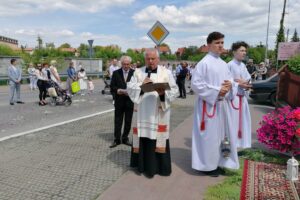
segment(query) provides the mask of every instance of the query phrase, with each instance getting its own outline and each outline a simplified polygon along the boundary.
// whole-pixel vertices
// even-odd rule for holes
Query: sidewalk
[[[113,112],[84,119],[83,119],[66,124],[39,131],[0,142],[0,200],[39,200],[43,199],[62,200],[95,200],[112,185],[121,178],[129,170],[130,152],[130,148],[124,144],[112,149],[109,147],[113,140]],[[185,120],[190,116],[193,111],[193,106],[194,96],[190,96],[186,99],[177,99],[172,106],[171,132]],[[58,109],[65,113],[65,110],[58,107]],[[70,108],[77,106],[72,104]],[[99,108],[95,106],[94,109]]]
[[[138,175],[132,170],[130,170],[123,175],[119,180],[103,193],[97,200],[141,200],[139,199],[148,200],[201,200],[208,186],[216,184],[222,181],[225,177],[211,178],[213,177],[204,176],[191,168],[191,137],[193,120],[193,116],[191,115],[171,133],[170,140],[171,144],[172,174],[168,177],[164,177],[156,175],[151,180],[142,175]]]

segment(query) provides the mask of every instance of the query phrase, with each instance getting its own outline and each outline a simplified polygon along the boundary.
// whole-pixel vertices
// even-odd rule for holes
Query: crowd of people
[[[29,63],[27,71],[29,76],[29,86],[30,90],[39,90],[39,100],[38,104],[41,106],[47,105],[46,97],[49,96],[49,88],[54,88],[56,95],[66,90],[69,96],[73,94],[72,89],[72,84],[74,81],[78,81],[80,89],[79,94],[84,95],[88,92],[89,94],[94,92],[94,85],[92,79],[87,77],[84,67],[82,67],[81,63],[78,71],[75,70],[74,63],[70,61],[67,71],[67,77],[66,86],[64,90],[61,79],[57,69],[57,64],[56,60],[51,60],[50,65],[46,62],[42,63],[37,63],[34,67],[33,63]],[[11,59],[11,64],[8,68],[8,73],[10,89],[10,105],[14,105],[14,102],[24,104],[20,97],[20,89],[22,77],[22,71],[18,65],[16,59]],[[14,99],[16,95],[16,100]]]
[[[245,42],[236,42],[232,44],[233,60],[226,64],[220,57],[224,48],[224,35],[219,32],[211,32],[207,38],[209,53],[195,65],[190,65],[186,62],[179,63],[174,74],[170,65],[163,66],[159,65],[159,52],[155,49],[146,49],[144,57],[146,65],[142,67],[133,63],[131,57],[125,55],[120,58],[121,67],[118,66],[118,61],[114,58],[108,70],[108,75],[110,79],[110,90],[113,97],[115,110],[114,121],[114,139],[109,148],[114,148],[121,144],[131,146],[131,157],[130,166],[137,169],[138,173],[143,173],[150,178],[157,174],[168,177],[172,171],[169,136],[170,132],[170,124],[171,102],[178,98],[186,98],[185,80],[190,80],[191,93],[195,95],[194,123],[192,133],[192,161],[191,165],[193,169],[200,171],[209,176],[215,177],[222,173],[223,168],[238,169],[239,165],[237,148],[251,148],[251,120],[247,97],[248,92],[254,79],[261,80],[265,79],[266,69],[262,64],[257,68],[253,66],[250,59],[247,68],[243,62],[245,58],[248,46]],[[50,62],[50,66],[46,63],[37,66],[36,70],[28,69],[32,75],[37,77],[37,85],[40,91],[39,100],[40,105],[46,105],[45,99],[48,85],[50,80],[60,86],[61,81],[54,62]],[[71,94],[71,83],[79,80],[82,96],[87,88],[91,87],[86,82],[86,74],[83,67],[76,71],[73,62],[70,62],[67,72],[68,76],[66,87]],[[19,70],[14,68],[14,60],[10,69],[11,91],[17,90],[17,103],[21,103],[18,86],[21,75]],[[132,144],[128,136],[132,127]],[[164,86],[154,87],[157,83],[163,83]],[[147,85],[150,90],[143,90]],[[36,88],[33,83],[32,89]],[[15,97],[13,92],[11,98]]]
[[[253,59],[249,59],[247,64],[246,67],[248,71],[251,76],[252,81],[261,80],[265,80],[267,77],[268,69],[264,62],[261,62],[257,65],[256,66],[253,62]]]
[[[248,46],[245,42],[237,42],[232,45],[233,60],[228,63],[224,62],[220,57],[223,51],[224,35],[218,32],[208,34],[207,43],[210,51],[198,64],[189,66],[187,62],[179,63],[173,74],[170,65],[162,66],[158,65],[159,61],[159,52],[155,49],[147,49],[145,53],[145,67],[131,68],[131,59],[128,55],[121,58],[121,68],[116,66],[117,60],[113,61],[109,69],[111,78],[111,91],[115,101],[114,141],[109,148],[114,148],[121,144],[131,146],[131,158],[130,165],[139,172],[150,178],[157,174],[164,176],[170,175],[172,170],[169,139],[171,103],[175,98],[186,98],[185,80],[190,80],[191,86],[191,92],[196,94],[193,131],[192,136],[192,168],[210,176],[215,177],[222,173],[224,168],[239,169],[237,148],[251,148],[251,118],[247,98],[247,94],[251,86],[251,75],[243,62]],[[169,84],[169,91],[159,87],[147,92],[142,90],[144,84],[165,83]],[[133,134],[132,144],[129,143],[128,135],[132,124]]]

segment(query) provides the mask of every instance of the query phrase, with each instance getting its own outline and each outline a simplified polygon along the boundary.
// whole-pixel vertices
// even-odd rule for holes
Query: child
[[[92,94],[94,90],[94,85],[92,81],[92,79],[90,76],[88,79],[88,90],[89,90],[88,94]]]

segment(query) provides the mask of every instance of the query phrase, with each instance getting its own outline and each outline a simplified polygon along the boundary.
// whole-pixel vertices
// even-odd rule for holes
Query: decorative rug
[[[244,163],[243,177],[242,182],[240,200],[299,200],[299,196],[298,194],[300,190],[300,185],[299,181],[294,182],[286,180],[285,176],[286,170],[286,166],[274,164],[245,160]]]

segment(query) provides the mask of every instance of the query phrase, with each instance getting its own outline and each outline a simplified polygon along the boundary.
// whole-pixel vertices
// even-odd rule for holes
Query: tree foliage
[[[64,43],[60,45],[59,48],[71,48],[71,45],[68,43]]]
[[[300,41],[296,28],[294,31],[293,37],[291,38],[291,42],[299,42]]]
[[[189,60],[189,57],[192,56],[192,57],[198,54],[200,54],[200,52],[198,52],[198,47],[196,46],[190,46],[186,48],[185,47],[183,54],[181,55],[181,59],[184,60]]]
[[[144,65],[144,57],[143,53],[137,52],[131,49],[127,49],[126,54],[127,55],[131,57],[132,58],[132,62],[135,63],[138,61],[143,65]]]
[[[19,55],[19,53],[15,51],[11,48],[9,46],[0,44],[0,55],[5,56],[15,56]]]

